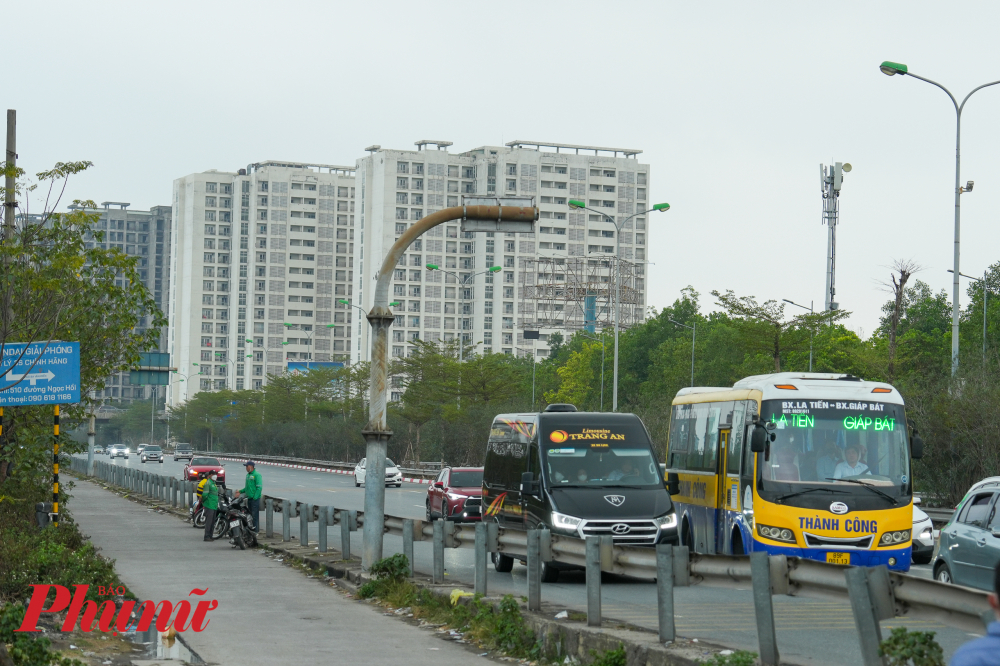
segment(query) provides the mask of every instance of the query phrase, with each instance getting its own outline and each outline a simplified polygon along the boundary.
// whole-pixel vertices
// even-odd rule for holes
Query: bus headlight
[[[663,515],[652,519],[659,529],[667,529],[676,527],[677,523],[677,516],[675,512]]]
[[[551,519],[553,528],[557,529],[561,529],[569,531],[576,531],[577,527],[581,524],[582,519],[553,511]]]
[[[784,528],[773,527],[761,524],[757,524],[757,531],[760,536],[770,539],[790,543],[796,543],[795,537],[790,529]]]
[[[880,540],[880,546],[885,546],[897,544],[908,541],[911,533],[910,530],[904,530],[900,531],[896,531],[884,533]]]

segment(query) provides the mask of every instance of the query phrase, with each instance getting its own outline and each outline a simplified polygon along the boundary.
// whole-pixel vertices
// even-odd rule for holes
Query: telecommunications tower
[[[826,262],[826,287],[824,299],[825,310],[830,311],[837,310],[839,306],[835,298],[836,233],[836,227],[839,220],[839,196],[843,179],[843,174],[850,172],[852,168],[849,163],[836,162],[833,166],[820,165],[821,173],[821,190],[823,194],[823,215],[822,222],[828,226],[828,246]]]

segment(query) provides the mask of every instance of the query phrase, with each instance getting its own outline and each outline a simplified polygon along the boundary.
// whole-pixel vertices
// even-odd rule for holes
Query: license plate
[[[826,557],[826,562],[831,564],[844,565],[850,566],[850,553],[827,552]]]
[[[234,520],[230,522],[230,527],[233,528],[240,526],[240,521],[238,520]]]

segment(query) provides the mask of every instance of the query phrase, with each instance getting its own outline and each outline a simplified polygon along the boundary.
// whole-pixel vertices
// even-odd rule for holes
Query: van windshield
[[[659,466],[653,456],[645,430],[640,427],[581,427],[552,430],[542,438],[543,465],[550,487],[607,487],[622,486],[645,487],[663,487],[663,482]]]

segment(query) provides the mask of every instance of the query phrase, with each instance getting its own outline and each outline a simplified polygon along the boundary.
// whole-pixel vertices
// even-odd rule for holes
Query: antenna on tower
[[[839,196],[843,180],[843,174],[852,171],[851,163],[836,162],[833,166],[820,165],[821,177],[821,190],[823,194],[823,210],[822,223],[828,225],[828,246],[826,262],[826,287],[824,299],[825,310],[831,311],[839,309],[839,305],[835,297],[836,229],[839,219]]]

